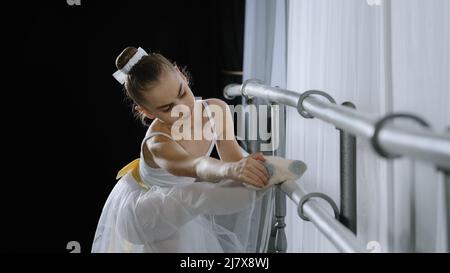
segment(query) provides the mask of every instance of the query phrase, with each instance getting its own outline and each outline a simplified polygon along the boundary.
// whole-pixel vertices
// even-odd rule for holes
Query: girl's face
[[[165,70],[160,77],[159,82],[154,85],[149,91],[144,94],[146,105],[138,106],[137,110],[142,112],[150,119],[158,118],[159,119],[168,125],[172,125],[176,121],[181,118],[188,118],[192,115],[195,99],[193,94],[188,85],[187,79],[185,77],[177,67],[173,70]],[[177,115],[171,114],[173,109],[173,113],[180,113]]]

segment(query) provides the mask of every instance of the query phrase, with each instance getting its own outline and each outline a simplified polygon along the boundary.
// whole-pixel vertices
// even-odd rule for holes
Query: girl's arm
[[[217,182],[223,179],[231,179],[250,184],[259,187],[264,187],[268,182],[269,175],[266,168],[261,162],[265,160],[261,153],[250,155],[236,162],[224,162],[211,157],[204,156],[196,158],[191,156],[183,147],[174,141],[164,136],[155,136],[145,143],[152,154],[154,161],[162,168],[176,176],[184,176],[197,178],[203,181]]]

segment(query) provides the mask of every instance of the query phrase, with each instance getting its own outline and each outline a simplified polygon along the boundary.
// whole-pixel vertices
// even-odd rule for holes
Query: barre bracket
[[[328,202],[332,208],[334,212],[335,218],[339,220],[340,213],[338,208],[335,202],[328,196],[322,193],[316,192],[312,192],[314,193],[309,193],[303,196],[300,201],[298,207],[298,215],[305,221],[310,221],[310,219],[304,215],[303,211],[303,207],[304,203],[308,201],[310,198],[317,197],[322,199]]]
[[[395,114],[390,114],[382,118],[378,121],[375,123],[373,136],[371,138],[371,143],[373,148],[378,154],[379,155],[387,159],[389,159],[398,158],[402,156],[390,154],[382,149],[380,144],[379,143],[379,134],[385,125],[387,121],[397,118],[405,118],[410,119],[415,121],[424,127],[430,128],[428,127],[430,127],[428,123],[426,121],[419,117],[412,114],[404,113],[393,113]]]
[[[301,94],[297,103],[297,108],[298,112],[301,116],[305,118],[310,119],[315,118],[305,110],[302,104],[303,104],[304,99],[311,95],[319,95],[324,97],[328,99],[331,103],[336,104],[335,100],[328,94],[322,91],[316,90],[309,90],[311,91],[307,91]]]
[[[250,79],[246,80],[242,83],[240,91],[241,91],[241,94],[245,99],[250,100],[253,98],[251,96],[250,98],[246,92],[245,93],[245,88],[248,83],[253,83],[262,84],[264,83],[260,80],[256,79]]]

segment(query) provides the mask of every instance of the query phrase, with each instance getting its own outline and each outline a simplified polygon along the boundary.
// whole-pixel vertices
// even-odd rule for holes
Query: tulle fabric
[[[257,249],[258,229],[261,227],[253,225],[258,224],[259,213],[257,208],[262,205],[259,199],[270,189],[256,191],[245,188],[239,183],[232,180],[224,180],[216,184],[208,182],[194,182],[184,181],[185,183],[169,188],[154,186],[147,192],[143,191],[137,184],[133,176],[129,173],[121,179],[111,193],[106,203],[101,216],[93,245],[92,252],[261,252]],[[270,228],[268,220],[266,228]]]

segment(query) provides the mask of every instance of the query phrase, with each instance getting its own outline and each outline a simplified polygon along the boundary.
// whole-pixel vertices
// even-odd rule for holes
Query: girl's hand
[[[237,162],[234,162],[229,165],[228,176],[230,178],[241,182],[250,184],[259,187],[263,187],[268,184],[269,174],[265,166],[260,161],[266,161],[262,153],[254,153],[244,158]]]

